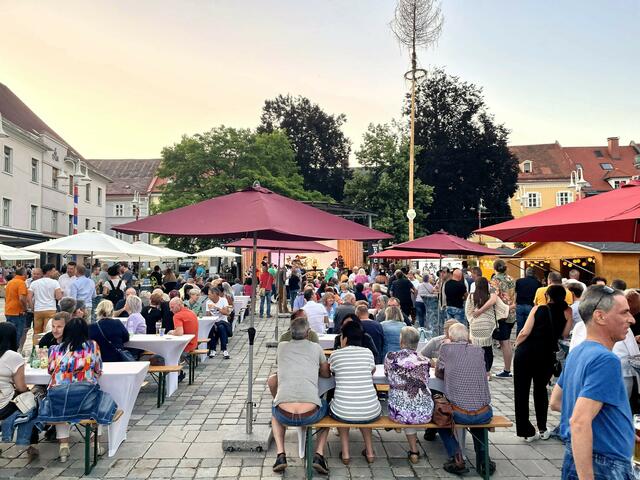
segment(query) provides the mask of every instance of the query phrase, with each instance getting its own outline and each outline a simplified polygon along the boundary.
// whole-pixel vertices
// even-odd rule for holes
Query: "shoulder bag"
[[[454,428],[453,409],[451,404],[443,394],[438,393],[432,395],[434,406],[432,417],[432,422],[438,426],[444,428]]]
[[[119,354],[121,361],[126,362],[131,362],[136,360],[132,353],[127,350],[116,347],[108,338],[104,333],[98,321],[96,324],[100,332],[103,337],[109,344]]]

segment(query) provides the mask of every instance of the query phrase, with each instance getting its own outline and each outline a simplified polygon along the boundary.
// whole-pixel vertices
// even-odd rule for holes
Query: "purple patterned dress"
[[[390,388],[388,400],[389,417],[396,422],[406,424],[419,424],[431,422],[433,410],[433,401],[428,385],[430,374],[430,363],[428,359],[414,350],[404,349],[396,352],[389,352],[385,358],[384,367],[385,373],[388,379]]]

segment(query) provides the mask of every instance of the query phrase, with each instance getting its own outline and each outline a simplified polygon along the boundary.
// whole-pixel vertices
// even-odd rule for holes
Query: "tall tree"
[[[511,215],[508,201],[516,189],[518,163],[507,147],[509,130],[503,125],[497,124],[488,110],[480,87],[446,74],[443,70],[434,70],[418,88],[416,94],[416,144],[421,146],[416,158],[417,175],[420,180],[434,188],[434,198],[428,221],[429,233],[442,228],[452,233],[465,237],[478,227],[478,210],[481,199],[486,209],[483,224],[487,225],[510,219]],[[409,114],[410,105],[408,99],[404,113]]]
[[[221,126],[204,133],[183,137],[180,142],[162,150],[162,161],[157,175],[168,181],[162,188],[160,201],[154,212],[164,212],[222,195],[228,194],[252,185],[255,181],[259,181],[262,186],[289,197],[300,200],[327,200],[324,196],[312,190],[305,190],[295,159],[295,155],[285,134],[278,131],[271,133],[257,133],[247,129],[237,129]],[[208,248],[220,243],[220,241],[204,239],[173,238],[168,240],[169,247],[190,250],[196,245],[202,248]]]
[[[341,129],[347,118],[344,114],[332,115],[327,113],[307,98],[300,96],[295,97],[278,95],[274,100],[265,100],[258,132],[273,132],[279,129],[283,130],[289,139],[294,150],[296,162],[303,177],[305,189],[316,190],[338,201],[342,200],[344,184],[350,173],[348,162],[350,151],[350,143]]]
[[[373,222],[375,228],[394,235],[396,241],[405,241],[409,238],[405,214],[408,207],[408,199],[404,189],[409,177],[409,165],[407,161],[409,145],[408,135],[397,124],[370,125],[364,135],[361,147],[355,154],[361,166],[345,184],[345,202],[357,208],[365,209],[376,213]],[[415,204],[417,215],[415,222],[416,231],[419,236],[425,233],[426,214],[432,199],[432,189],[417,179],[415,183]]]

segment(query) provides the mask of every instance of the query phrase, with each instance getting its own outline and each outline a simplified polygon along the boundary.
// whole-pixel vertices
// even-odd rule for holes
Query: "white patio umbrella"
[[[0,260],[10,260],[14,261],[19,260],[35,260],[39,258],[39,254],[34,253],[29,251],[17,248],[2,244],[0,244]]]
[[[146,247],[149,247],[150,251],[154,251],[162,258],[185,258],[193,255],[188,253],[161,246],[149,244],[141,241],[136,241],[138,242],[134,242],[134,245],[138,245]]]
[[[221,258],[240,257],[241,255],[219,247],[214,248],[194,253],[192,256],[201,257],[214,257]]]

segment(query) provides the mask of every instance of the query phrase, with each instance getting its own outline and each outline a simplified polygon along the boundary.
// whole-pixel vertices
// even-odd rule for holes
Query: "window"
[[[98,187],[97,190],[97,202],[98,206],[101,206],[102,204],[102,188]]]
[[[101,226],[102,226],[101,222],[97,222],[97,230],[101,231]]]
[[[566,191],[560,191],[556,193],[556,205],[559,206],[567,204],[573,201],[573,196],[572,192]]]
[[[73,235],[74,226],[73,221],[73,215],[68,215],[68,235]]]
[[[85,219],[85,231],[88,230],[90,230],[90,221],[89,219]]]
[[[124,216],[124,205],[122,204],[115,204],[114,207],[114,211],[115,209],[114,215],[118,217]]]
[[[530,161],[525,161],[522,166],[523,172],[524,173],[531,173],[532,171],[532,162]]]
[[[31,163],[31,181],[35,183],[38,183],[39,179],[39,161],[36,159],[32,158]]]
[[[51,214],[52,212],[51,223],[51,231],[57,233],[58,231],[58,212],[52,209]]]
[[[120,232],[116,232],[116,233],[115,237],[120,240],[123,240],[123,234]]]
[[[612,181],[611,184],[614,189],[618,189],[619,188],[623,185],[627,183],[627,180],[618,179]]]
[[[91,184],[86,184],[85,187],[85,200],[86,202],[90,202],[91,196]]]
[[[11,200],[3,197],[2,202],[2,225],[5,226],[10,226],[11,216]]]
[[[7,146],[4,146],[4,155],[3,172],[11,174],[13,169],[13,149]]]
[[[540,208],[541,204],[541,197],[539,193],[535,192],[530,192],[526,194],[525,201],[525,206],[528,208]]]
[[[60,173],[60,170],[57,168],[52,168],[52,188],[57,189],[58,189],[59,185],[59,182],[58,177]]]
[[[594,152],[593,152],[596,158],[603,158],[604,156],[601,150],[594,150]]]
[[[613,167],[611,163],[600,163],[600,167],[604,170],[608,170],[607,171],[613,170]]]
[[[37,230],[37,223],[38,207],[34,205],[31,205],[30,210],[30,229],[33,230]]]

